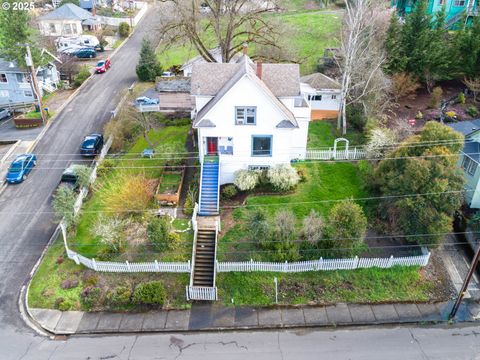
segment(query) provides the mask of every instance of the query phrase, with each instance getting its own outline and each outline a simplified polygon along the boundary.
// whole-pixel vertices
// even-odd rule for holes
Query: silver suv
[[[0,120],[6,119],[11,117],[12,114],[11,113],[9,109],[1,108],[0,109]]]

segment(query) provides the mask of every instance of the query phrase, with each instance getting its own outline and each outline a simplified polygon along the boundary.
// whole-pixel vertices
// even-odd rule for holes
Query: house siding
[[[0,82],[0,107],[4,106],[14,105],[22,103],[32,103],[34,100],[32,89],[30,83],[26,82],[18,82],[17,78],[17,74],[24,74],[21,72],[8,72],[0,70],[0,74],[5,74],[7,78],[7,83]]]
[[[233,182],[235,170],[248,169],[248,166],[272,166],[278,164],[289,163],[293,159],[304,159],[308,132],[310,108],[294,108],[294,98],[284,98],[280,99],[296,116],[299,128],[276,128],[277,124],[286,118],[284,114],[260,88],[245,76],[235,84],[223,97],[204,117],[214,123],[215,127],[198,128],[200,160],[206,154],[206,137],[233,138],[233,155],[220,154],[221,162],[221,173],[220,184]],[[272,156],[252,156],[252,137],[255,135],[272,136]],[[256,107],[256,125],[235,125],[235,108],[239,106],[249,106]],[[196,98],[197,112],[202,108],[198,105],[205,104],[206,97]]]

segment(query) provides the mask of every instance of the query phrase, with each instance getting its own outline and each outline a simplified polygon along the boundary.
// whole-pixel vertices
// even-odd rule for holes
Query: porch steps
[[[193,274],[193,287],[214,287],[215,248],[216,244],[216,229],[206,229],[198,229],[197,235],[195,256]]]
[[[199,216],[211,216],[218,215],[219,197],[219,164],[218,157],[214,156],[205,156],[202,166],[202,172],[200,188],[199,211]]]

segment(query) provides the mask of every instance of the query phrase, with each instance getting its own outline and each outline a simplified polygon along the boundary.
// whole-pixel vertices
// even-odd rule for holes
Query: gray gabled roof
[[[301,76],[300,81],[309,85],[313,88],[317,90],[325,89],[332,90],[340,90],[342,86],[338,82],[331,78],[321,73],[316,72],[302,77]]]
[[[477,131],[480,130],[480,119],[475,119],[475,120],[452,123],[446,124],[450,127],[456,131],[461,133],[465,136]]]
[[[88,19],[92,19],[95,17],[88,11],[83,9],[76,5],[71,3],[67,3],[59,7],[53,11],[43,16],[39,17],[39,20],[78,20],[82,21]]]
[[[232,69],[236,70],[231,76],[216,93],[212,99],[198,112],[193,123],[193,127],[199,127],[202,119],[240,79],[246,76],[258,85],[279,109],[283,112],[286,117],[284,121],[292,123],[292,127],[298,127],[298,124],[293,114],[278,98],[264,81],[264,80],[257,77],[253,69],[254,64],[253,63],[248,56],[244,55],[234,67],[227,67],[229,75]],[[194,75],[197,70],[196,65],[194,65],[195,69],[192,74],[192,95],[196,95],[194,86]],[[218,86],[218,82],[213,82],[216,88]],[[195,81],[199,81],[199,78],[203,78],[203,76],[195,79]],[[222,65],[232,65],[230,64],[219,64]],[[196,84],[201,86],[201,82]],[[219,65],[217,64],[207,64],[210,65]],[[210,74],[210,78],[214,75]]]
[[[17,66],[16,62],[8,61],[2,58],[0,58],[0,71],[11,72],[16,72],[14,73],[21,72],[25,72],[27,71],[23,70]]]

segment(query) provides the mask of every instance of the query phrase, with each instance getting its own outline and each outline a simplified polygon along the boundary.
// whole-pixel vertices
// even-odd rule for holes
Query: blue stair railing
[[[218,215],[219,203],[219,160],[218,156],[205,156],[202,164],[199,197],[199,216],[211,216]]]

